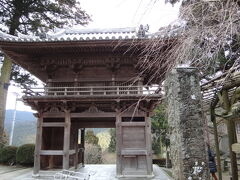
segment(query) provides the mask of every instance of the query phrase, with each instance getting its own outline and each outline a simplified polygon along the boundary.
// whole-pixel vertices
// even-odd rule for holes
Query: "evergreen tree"
[[[164,105],[162,104],[155,109],[155,114],[152,118],[152,132],[153,136],[152,143],[152,147],[155,154],[159,154],[162,152],[162,148],[163,146],[167,148],[168,147],[170,146],[170,141],[168,135],[168,124],[166,114],[166,109]]]
[[[109,152],[116,152],[116,129],[115,128],[111,128],[110,131],[110,137],[111,135],[110,143],[108,149]]]
[[[85,137],[85,142],[88,144],[98,145],[98,141],[99,141],[98,137],[96,136],[92,130],[87,130]]]
[[[2,25],[9,34],[15,35],[19,32],[25,34],[32,33],[37,35],[41,33],[43,29],[46,31],[53,29],[55,26],[60,28],[66,26],[78,24],[84,25],[87,24],[90,19],[90,17],[85,11],[81,9],[80,4],[77,0],[0,0],[0,21]],[[1,70],[0,83],[0,142],[2,142],[3,133],[4,125],[4,119],[5,113],[7,92],[10,80],[13,65],[11,59],[5,56]],[[17,72],[14,80],[21,81],[21,76],[27,79],[31,76]],[[34,83],[31,80],[27,83]]]

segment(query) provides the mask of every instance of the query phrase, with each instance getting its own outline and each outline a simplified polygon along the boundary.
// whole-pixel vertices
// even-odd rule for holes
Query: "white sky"
[[[166,26],[172,23],[176,22],[178,14],[180,3],[179,3],[174,6],[170,4],[165,4],[165,0],[81,0],[81,5],[84,10],[90,14],[92,18],[92,22],[86,27],[89,28],[107,28],[130,27],[137,27],[141,24],[145,25],[148,24],[150,28],[149,32],[155,32],[160,28],[158,27]],[[11,86],[10,85],[8,94],[7,105],[7,109],[14,109],[15,105],[16,95],[16,91],[21,97],[21,89]],[[17,103],[17,110],[31,111],[31,108],[26,106],[19,100]]]
[[[81,5],[92,17],[93,22],[92,22],[87,26],[90,27],[111,28],[116,27],[135,27],[141,24],[145,25],[146,24],[150,24],[150,31],[156,31],[162,26],[166,26],[170,23],[174,22],[177,19],[180,2],[174,6],[170,4],[165,4],[165,0],[81,0]]]

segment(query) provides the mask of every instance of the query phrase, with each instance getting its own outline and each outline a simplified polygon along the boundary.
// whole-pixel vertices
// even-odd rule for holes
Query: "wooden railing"
[[[159,94],[155,92],[158,88],[158,86],[93,86],[91,87],[51,87],[37,88],[33,88],[25,89],[24,92],[26,96],[111,96],[115,95],[124,96],[141,96],[146,95],[159,96]]]

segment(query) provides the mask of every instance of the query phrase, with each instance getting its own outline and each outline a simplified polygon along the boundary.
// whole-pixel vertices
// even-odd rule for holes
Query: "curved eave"
[[[129,50],[129,47],[140,46],[140,41],[139,39],[107,40],[90,40],[78,41],[80,40],[72,41],[48,41],[34,42],[30,42],[22,41],[24,42],[14,41],[4,41],[0,39],[0,49],[7,55],[11,58],[13,62],[21,66],[40,79],[40,80],[45,81],[43,72],[33,70],[31,66],[32,66],[32,62],[38,62],[39,58],[51,55],[69,54],[74,53],[81,53],[104,52],[109,53],[113,52],[122,54]],[[132,48],[135,49],[137,48]]]
[[[32,69],[33,62],[38,64],[41,57],[45,57],[49,55],[55,56],[56,55],[63,54],[67,55],[72,53],[74,54],[78,53],[78,55],[81,53],[103,53],[101,52],[110,53],[124,54],[128,53],[132,55],[132,54],[139,55],[141,51],[147,43],[153,40],[152,38],[113,39],[92,39],[80,40],[76,39],[70,40],[66,39],[61,40],[35,41],[12,41],[11,38],[7,40],[0,37],[0,49],[11,58],[13,62],[21,66],[37,77],[41,80],[45,82],[46,78],[43,72]],[[178,37],[173,37],[170,39],[168,38],[160,40],[165,44],[170,44]]]
[[[127,45],[129,46],[130,44],[139,42],[146,39],[113,39],[105,40],[107,39],[101,40],[74,40],[66,41],[68,40],[56,41],[9,41],[1,39],[0,40],[0,46],[1,48],[8,47],[27,47],[30,45],[33,47],[44,47],[49,46],[54,47],[58,47],[67,46],[65,47],[74,46],[85,47],[92,46],[96,46],[94,47],[101,46],[106,46]]]

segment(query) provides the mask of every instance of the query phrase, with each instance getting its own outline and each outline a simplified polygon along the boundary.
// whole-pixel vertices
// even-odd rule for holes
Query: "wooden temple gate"
[[[149,74],[143,74],[139,77],[139,70],[137,64],[139,56],[141,52],[141,46],[136,39],[133,47],[133,39],[128,37],[127,35],[132,34],[138,39],[142,38],[133,29],[114,29],[107,32],[75,31],[67,30],[58,37],[43,39],[23,39],[16,37],[0,37],[0,47],[13,61],[29,71],[45,83],[45,88],[27,88],[25,91],[24,102],[37,111],[37,134],[35,150],[34,170],[34,174],[38,175],[40,169],[48,169],[59,168],[68,169],[74,165],[76,169],[79,163],[84,164],[84,128],[116,128],[117,146],[117,173],[118,177],[127,176],[143,177],[152,175],[151,121],[150,116],[160,96],[153,87],[154,81],[148,81]],[[91,39],[87,38],[83,39],[82,36],[98,34],[100,33],[102,36],[114,33],[114,38],[105,37]],[[81,129],[81,143],[79,144],[79,131]],[[122,40],[122,33],[127,34],[126,38]],[[115,37],[118,32],[121,36]]]
[[[71,99],[72,95],[72,91],[67,91],[66,95],[55,95],[61,92],[49,91],[54,95],[43,96],[39,96],[32,94],[24,97],[25,101],[29,103],[35,109],[39,108],[37,115],[38,119],[37,132],[36,148],[34,166],[34,174],[38,174],[40,169],[49,169],[58,168],[69,169],[72,165],[77,169],[80,162],[84,166],[84,132],[85,128],[116,128],[117,145],[116,149],[117,155],[117,176],[152,176],[152,160],[151,137],[151,122],[149,116],[156,101],[147,99],[139,100],[136,96],[142,96],[144,92],[150,90],[142,90],[141,94],[137,94],[140,87],[135,90],[133,98],[131,95],[121,97],[117,94],[121,93],[116,91],[118,98],[117,100],[110,95],[110,97],[102,92],[103,99],[93,95],[85,100],[86,95],[80,95],[74,96],[76,100],[62,100],[63,96]],[[81,144],[78,144],[79,128],[81,131]],[[75,107],[82,107],[87,110],[80,111]],[[99,110],[104,108],[109,110],[104,111]],[[96,93],[91,89],[89,93]],[[34,94],[40,94],[36,90]],[[124,90],[126,94],[131,93]],[[120,100],[124,97],[128,99]],[[61,100],[56,99],[60,96]],[[108,98],[109,102],[105,102]],[[135,103],[139,103],[138,107]],[[122,88],[127,88],[123,86]]]

